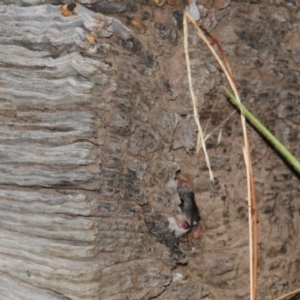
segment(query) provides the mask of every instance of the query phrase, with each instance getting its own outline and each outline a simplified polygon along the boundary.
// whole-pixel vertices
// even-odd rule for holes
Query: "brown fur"
[[[176,174],[175,179],[178,183],[178,186],[182,186],[183,187],[189,191],[192,191],[193,189],[193,181],[191,175],[187,173],[182,173],[180,172]]]

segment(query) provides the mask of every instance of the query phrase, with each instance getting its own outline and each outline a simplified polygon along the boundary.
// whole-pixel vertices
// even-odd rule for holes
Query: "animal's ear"
[[[176,181],[177,179],[178,186],[181,186],[188,190],[192,190],[193,188],[193,182],[192,178],[189,174],[185,173],[177,172],[175,178]]]

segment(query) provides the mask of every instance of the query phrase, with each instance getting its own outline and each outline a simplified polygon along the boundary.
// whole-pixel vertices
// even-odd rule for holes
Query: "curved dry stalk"
[[[257,244],[254,246],[253,239],[257,242],[257,226],[256,222],[257,218],[253,216],[257,214],[253,204],[256,203],[255,191],[254,184],[250,151],[249,143],[247,135],[246,120],[242,113],[241,116],[241,121],[243,130],[244,142],[244,150],[243,150],[246,163],[247,175],[247,184],[248,206],[249,230],[249,250],[250,254],[249,258],[250,268],[250,300],[256,300],[256,288],[257,276],[256,272],[257,268]],[[210,50],[219,64],[227,78],[233,91],[236,98],[239,103],[241,102],[237,90],[236,85],[233,79],[232,73],[230,67],[226,67],[225,64],[228,65],[228,61],[224,64],[206,37],[203,32],[194,20],[189,14],[185,12],[184,14],[184,18],[188,18],[194,26],[196,30],[198,35],[204,42]]]

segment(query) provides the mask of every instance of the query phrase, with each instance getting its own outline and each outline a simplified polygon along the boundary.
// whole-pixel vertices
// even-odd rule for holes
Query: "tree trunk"
[[[183,44],[182,21],[183,1],[102,1],[92,6],[92,0],[81,0],[77,6],[62,7],[60,1],[42,0],[4,0],[0,6],[0,112],[1,116],[0,155],[0,298],[8,300],[106,299],[249,299],[249,275],[246,174],[242,150],[241,128],[237,112],[222,124],[222,140],[218,144],[219,127],[206,143],[216,181],[214,185],[210,183],[203,153],[195,151],[197,134],[188,85]],[[242,100],[296,156],[300,157],[299,126],[299,22],[297,5],[292,1],[237,1],[197,1],[201,21],[222,44],[241,89]],[[249,127],[259,214],[259,254],[258,299],[279,296],[300,286],[300,242],[298,237],[300,222],[300,195],[298,177],[255,131]],[[189,43],[193,83],[197,98],[202,126],[209,134],[234,111],[219,88],[227,84],[214,60],[190,26]],[[175,175],[178,170],[190,173],[194,179],[194,191],[205,231],[199,238],[192,234],[178,240],[168,228],[167,217],[175,215],[178,208]]]

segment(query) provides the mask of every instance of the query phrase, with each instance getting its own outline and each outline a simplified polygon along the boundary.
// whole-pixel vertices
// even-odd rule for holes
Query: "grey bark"
[[[124,151],[130,135],[135,131],[140,137],[131,141],[131,151],[136,154],[162,148],[160,134],[149,125],[138,130],[130,115],[112,108],[119,102],[121,108],[129,100],[128,93],[132,93],[118,77],[120,65],[113,59],[117,57],[116,42],[129,37],[129,30],[118,19],[95,13],[79,4],[79,14],[69,18],[61,15],[60,6],[41,1],[29,2],[3,2],[0,9],[1,30],[0,41],[1,82],[0,91],[1,95],[0,198],[0,241],[0,294],[2,299],[137,299],[158,295],[170,281],[170,274],[164,274],[162,261],[156,261],[156,254],[148,254],[146,228],[138,205],[147,203],[146,195],[141,194],[139,185],[148,166],[145,159],[129,158]],[[86,35],[92,32],[97,35],[97,45],[91,45],[86,39]],[[110,52],[112,57],[112,63],[104,60]],[[114,42],[110,43],[105,39],[113,35]],[[144,140],[144,135],[148,135],[150,139]]]
[[[91,9],[79,4],[77,16],[63,17],[60,11],[60,1],[42,0],[3,0],[0,7],[0,298],[5,300],[104,299],[245,299],[249,297],[247,213],[245,172],[241,148],[242,140],[237,114],[224,124],[221,143],[217,145],[218,131],[206,142],[217,182],[210,184],[203,155],[195,153],[197,130],[193,119],[182,44],[181,7],[156,6],[154,1],[103,1],[98,5],[91,0],[80,1]],[[293,2],[253,1],[247,5],[239,1],[215,1],[215,19],[219,22],[215,29],[210,6],[206,1],[198,1],[201,22],[215,34],[226,50],[241,87],[241,94],[249,108],[257,112],[271,130],[300,158],[298,114],[290,111],[300,109],[298,81],[299,51],[293,45],[298,43],[299,13]],[[259,297],[278,296],[299,286],[299,180],[253,129],[249,128],[258,198],[259,224]],[[192,73],[201,119],[210,132],[233,111],[217,87],[224,85],[224,79],[210,55],[194,33],[189,36]],[[206,231],[200,240],[189,236],[180,243],[167,228],[167,217],[176,214],[178,203],[174,174],[180,169],[194,176],[196,199]],[[143,21],[143,26],[135,26],[128,21],[134,16]],[[97,38],[92,42],[90,34]]]

